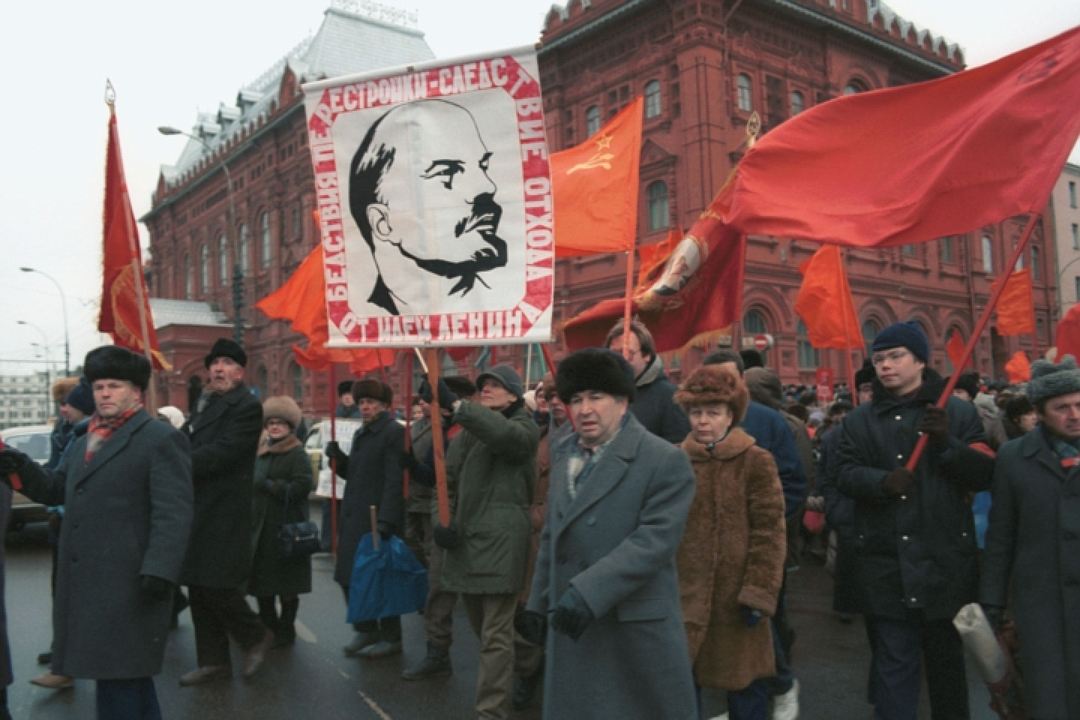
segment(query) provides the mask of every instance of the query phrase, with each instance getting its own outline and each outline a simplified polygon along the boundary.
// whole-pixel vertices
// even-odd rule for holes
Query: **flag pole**
[[[548,343],[540,343],[539,345],[547,368],[547,372],[551,372],[554,377],[556,370],[556,366],[552,356]]]
[[[337,462],[332,456],[328,462],[331,472],[330,522],[331,528],[331,552],[335,557],[337,553],[337,515],[338,511],[336,494],[337,482]],[[331,440],[336,440],[336,408],[337,396],[336,365],[331,362],[329,366],[330,418],[330,430]]]
[[[525,370],[525,387],[528,388],[530,384],[532,359],[532,343],[528,343],[526,351]]]
[[[635,249],[632,249],[626,252],[627,260],[625,286],[624,308],[622,342],[622,349],[624,357],[629,347],[629,342],[632,308],[632,298],[634,283],[634,277],[633,273]]]
[[[966,366],[980,337],[985,330],[991,315],[998,303],[1007,283],[1003,281],[992,285],[991,295],[966,343],[960,363],[961,368]],[[1040,216],[1040,212],[1032,212],[1009,261],[1004,267],[1013,268],[1027,246],[1035,226]],[[913,471],[925,450],[929,437],[923,434],[918,439],[911,455],[905,465],[906,470]],[[944,409],[959,379],[961,372],[956,370],[950,377],[935,406]]]
[[[412,387],[413,371],[413,357],[410,353],[406,359],[405,398],[405,422],[404,449],[406,453],[411,453],[412,445],[411,436],[412,414],[412,399],[413,391]],[[410,476],[408,468],[403,468],[403,498],[408,501],[410,493]]]
[[[439,523],[444,527],[449,527],[450,523],[449,503],[447,485],[441,411],[439,405],[439,365],[437,348],[428,348],[424,351],[427,355],[426,367],[429,385],[432,389],[431,416],[431,428],[433,444],[436,481],[436,489]]]
[[[845,364],[846,380],[853,405],[856,398],[856,390],[854,382],[854,375],[853,364],[851,358],[851,348],[847,347],[843,349]],[[840,248],[838,254],[841,273],[846,292],[846,296],[852,298],[852,310],[854,306],[853,298],[844,268],[844,249]],[[845,304],[843,315],[845,345],[851,336]]]

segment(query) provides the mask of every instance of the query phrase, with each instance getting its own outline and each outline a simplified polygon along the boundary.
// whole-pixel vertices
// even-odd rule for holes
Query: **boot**
[[[275,641],[272,647],[283,647],[291,645],[295,642],[296,635],[295,626],[295,620],[298,612],[299,600],[297,597],[287,599],[282,596],[281,603],[281,615],[277,626],[274,630],[275,634]]]
[[[428,643],[426,656],[420,662],[402,672],[402,678],[406,680],[416,680],[428,678],[448,676],[452,674],[452,667],[449,655],[448,648],[441,647]]]

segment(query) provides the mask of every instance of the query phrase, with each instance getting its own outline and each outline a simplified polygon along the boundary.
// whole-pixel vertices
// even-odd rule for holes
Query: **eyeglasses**
[[[903,349],[897,349],[879,353],[874,353],[871,357],[871,361],[874,366],[878,366],[887,362],[898,362],[911,354],[909,350]]]

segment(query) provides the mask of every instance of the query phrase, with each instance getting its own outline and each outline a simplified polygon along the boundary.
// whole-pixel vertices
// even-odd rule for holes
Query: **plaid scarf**
[[[106,441],[135,414],[141,409],[141,405],[137,405],[115,417],[106,419],[95,413],[90,421],[87,432],[87,443],[83,461],[89,463],[95,454]]]

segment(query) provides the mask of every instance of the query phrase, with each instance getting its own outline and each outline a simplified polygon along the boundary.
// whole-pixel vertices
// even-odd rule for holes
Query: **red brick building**
[[[563,8],[553,8],[544,23],[540,62],[549,145],[555,151],[581,142],[636,94],[646,100],[639,209],[639,243],[662,240],[672,225],[689,226],[733,167],[751,111],[760,113],[766,131],[811,105],[838,95],[931,79],[963,68],[963,57],[957,47],[898,16],[878,0],[572,0]],[[329,394],[326,373],[310,373],[295,364],[289,346],[297,340],[284,323],[267,321],[251,304],[281,284],[318,241],[312,215],[315,198],[299,82],[431,58],[422,34],[397,17],[372,19],[345,0],[334,0],[320,30],[214,114],[200,117],[176,166],[164,168],[145,222],[150,232],[151,295],[170,300],[168,319],[157,319],[162,345],[176,369],[159,381],[162,400],[185,408],[187,383],[201,372],[207,337],[230,335],[233,312],[231,276],[237,260],[245,277],[243,311],[251,383],[263,393],[289,393],[311,414],[327,406]],[[1009,221],[963,236],[883,251],[848,251],[847,262],[857,308],[868,341],[879,328],[898,319],[917,318],[932,339],[935,368],[948,372],[942,344],[954,328],[966,336],[1019,233],[1019,222]],[[786,382],[811,382],[818,365],[843,370],[840,352],[815,352],[804,340],[792,306],[800,281],[797,266],[815,250],[814,244],[778,238],[750,239],[741,335],[770,334],[776,341],[766,360]],[[603,298],[623,293],[623,258],[603,256],[560,262],[556,274],[556,324]],[[1035,269],[1038,347],[1048,345],[1056,289],[1051,271],[1054,240],[1045,241],[1040,226],[1023,261]],[[1033,347],[1032,338],[999,338],[992,330],[977,347],[977,368],[986,375],[1002,375],[1002,364],[1015,349]],[[668,360],[673,376],[700,361],[700,350]],[[230,230],[225,165],[231,173],[237,220]]]

